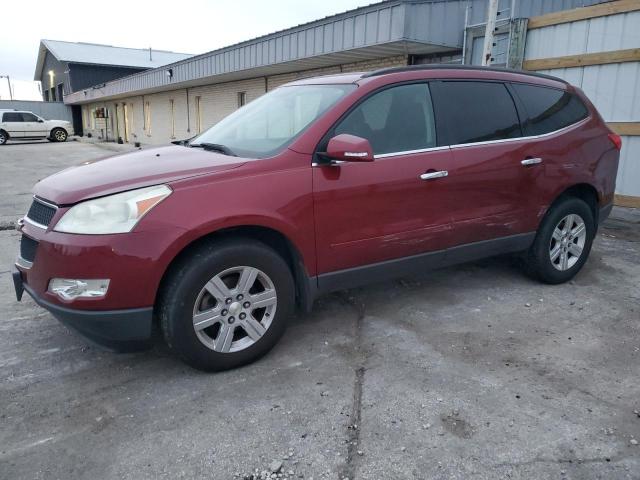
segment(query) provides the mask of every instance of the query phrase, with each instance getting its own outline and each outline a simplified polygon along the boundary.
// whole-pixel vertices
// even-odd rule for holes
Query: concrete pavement
[[[283,461],[282,473],[290,478],[425,479],[640,479],[640,395],[640,212],[618,209],[598,235],[588,264],[572,283],[556,286],[542,285],[524,277],[513,258],[501,257],[335,294],[319,299],[312,314],[296,317],[279,345],[261,361],[243,368],[218,374],[205,374],[192,370],[171,356],[160,340],[147,352],[123,355],[99,350],[57,322],[28,298],[15,302],[9,270],[17,251],[19,235],[11,229],[0,233],[0,479],[67,479],[244,478],[276,461]],[[8,166],[14,178],[0,198],[3,215],[25,210],[25,198],[11,198],[30,189],[33,179],[57,168],[89,159],[95,146],[71,143],[14,147]],[[1,166],[5,181],[6,156]]]

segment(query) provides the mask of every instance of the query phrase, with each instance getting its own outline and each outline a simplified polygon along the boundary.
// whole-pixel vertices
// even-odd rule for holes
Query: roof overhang
[[[397,55],[449,52],[461,48],[467,0],[435,0],[429,1],[391,0],[359,8],[217,50],[149,70],[70,94],[63,99],[67,104],[80,104],[139,95],[207,84],[213,84],[331,66]]]
[[[176,65],[169,65],[75,92],[64,97],[65,104],[80,104],[119,99],[128,97],[206,85],[284,74],[304,70],[310,70],[350,63],[399,55],[414,54],[424,54],[455,51],[457,47],[430,44],[408,41],[398,41],[389,43],[279,63],[211,75],[205,73],[184,79]],[[168,69],[172,70],[171,78],[166,73]],[[138,88],[146,83],[147,87]]]

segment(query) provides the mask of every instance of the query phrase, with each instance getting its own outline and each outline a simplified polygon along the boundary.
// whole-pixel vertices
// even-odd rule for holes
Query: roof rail
[[[540,78],[548,79],[560,82],[568,85],[569,83],[563,79],[549,75],[533,72],[511,69],[486,67],[482,66],[468,65],[433,64],[423,64],[419,65],[412,65],[397,67],[390,67],[376,70],[364,74],[361,78],[368,78],[388,74],[418,70],[468,70],[487,71],[511,73]]]

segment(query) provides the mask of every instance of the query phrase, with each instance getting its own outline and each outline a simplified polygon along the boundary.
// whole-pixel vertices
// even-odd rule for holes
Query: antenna
[[[149,60],[152,61],[152,49],[153,48],[149,47]]]

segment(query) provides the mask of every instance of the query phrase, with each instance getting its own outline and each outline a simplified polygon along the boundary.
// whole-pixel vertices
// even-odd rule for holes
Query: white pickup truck
[[[29,140],[46,138],[51,141],[59,142],[63,142],[67,140],[68,136],[74,134],[73,127],[71,122],[62,120],[46,120],[33,113],[28,111],[8,110],[0,110],[0,145],[4,145],[9,139],[14,140]]]

